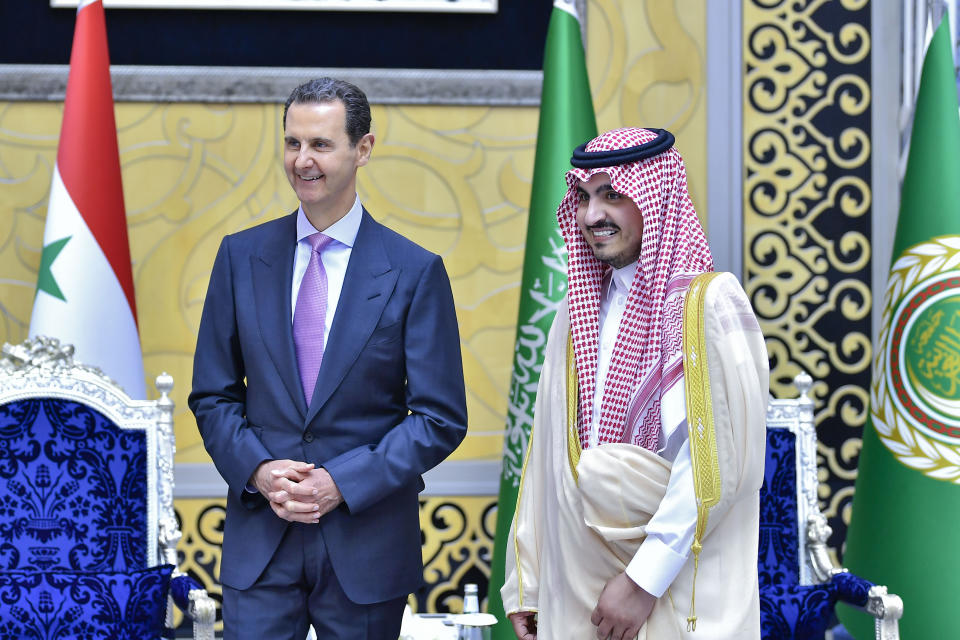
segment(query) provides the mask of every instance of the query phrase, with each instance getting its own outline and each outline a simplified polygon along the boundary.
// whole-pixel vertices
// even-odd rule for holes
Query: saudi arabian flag
[[[136,318],[133,282],[122,189],[103,6],[100,0],[83,0],[78,7],[62,126],[49,200],[36,293],[29,331],[31,337],[45,335],[75,346],[75,359],[100,368],[134,398],[145,398],[145,381]]]
[[[944,16],[928,48],[923,66],[893,253],[893,263],[884,298],[883,325],[875,344],[876,353],[871,400],[871,423],[865,427],[844,563],[850,570],[902,597],[904,605],[900,636],[909,639],[957,638],[958,621],[953,602],[960,591],[960,553],[952,546],[960,534],[960,125],[956,82],[948,22]],[[848,607],[839,607],[840,620],[861,640],[875,637],[871,618]]]
[[[495,640],[516,640],[511,625],[504,615],[499,591],[504,581],[504,555],[515,508],[523,458],[533,421],[533,411],[548,332],[558,306],[566,294],[566,253],[556,216],[556,210],[566,191],[565,172],[572,167],[569,162],[573,148],[598,135],[587,73],[579,20],[572,1],[556,0],[548,28],[545,50],[541,103],[521,291],[513,369],[510,387],[494,551],[488,597],[488,611],[499,619],[491,637]]]

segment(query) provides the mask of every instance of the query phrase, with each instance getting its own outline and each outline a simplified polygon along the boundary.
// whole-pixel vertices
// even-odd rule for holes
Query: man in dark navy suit
[[[229,486],[221,568],[225,639],[303,639],[311,623],[321,639],[397,639],[405,599],[423,581],[417,494],[424,488],[421,475],[451,453],[466,433],[466,409],[458,330],[450,284],[441,259],[375,221],[362,206],[356,191],[357,170],[368,163],[374,144],[366,95],[350,83],[323,77],[295,88],[284,108],[284,169],[301,205],[295,213],[223,238],[213,268],[199,330],[190,403],[208,454]]]

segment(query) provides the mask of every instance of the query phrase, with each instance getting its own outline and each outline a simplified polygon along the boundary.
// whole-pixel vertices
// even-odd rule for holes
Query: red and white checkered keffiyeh
[[[661,427],[660,399],[682,376],[682,303],[688,284],[696,274],[713,271],[712,257],[688,192],[684,164],[679,152],[672,148],[654,157],[624,165],[590,169],[573,168],[566,175],[568,190],[558,209],[558,221],[568,249],[568,297],[571,331],[580,388],[578,424],[581,447],[588,446],[597,375],[601,281],[608,266],[596,259],[577,226],[576,213],[579,201],[576,186],[600,172],[610,175],[612,189],[631,198],[641,211],[643,226],[639,267],[631,287],[615,343],[601,400],[598,443],[629,442],[656,451]],[[587,143],[586,152],[622,149],[647,143],[657,138],[655,133],[646,129],[628,128],[608,132]]]

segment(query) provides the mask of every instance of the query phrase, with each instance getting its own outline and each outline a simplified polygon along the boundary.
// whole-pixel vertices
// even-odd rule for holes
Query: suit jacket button
[[[311,431],[307,431],[303,436],[303,440],[308,443],[312,442],[314,438],[314,436]]]

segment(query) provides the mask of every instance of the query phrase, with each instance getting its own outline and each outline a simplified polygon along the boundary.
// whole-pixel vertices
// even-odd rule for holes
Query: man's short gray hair
[[[283,125],[285,130],[287,112],[291,104],[324,104],[338,101],[344,104],[346,115],[346,122],[345,127],[347,135],[352,145],[356,145],[363,136],[370,132],[371,121],[370,106],[365,94],[361,89],[349,82],[329,77],[322,77],[308,81],[296,87],[285,102],[283,113]]]

